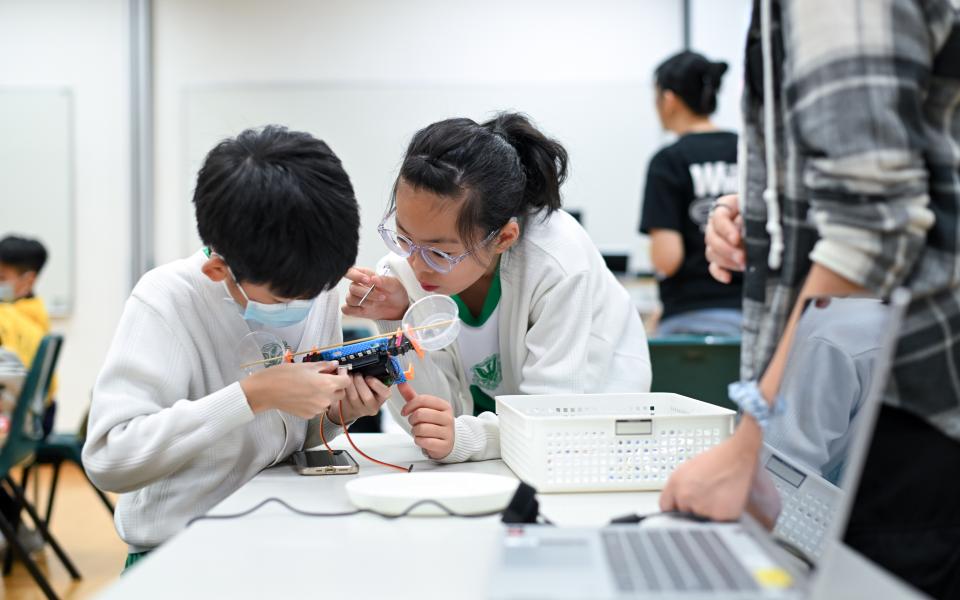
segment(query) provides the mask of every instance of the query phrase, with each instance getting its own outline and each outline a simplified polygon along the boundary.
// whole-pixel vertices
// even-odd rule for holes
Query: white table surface
[[[417,517],[389,520],[368,514],[339,518],[311,518],[297,515],[276,504],[267,505],[254,514],[235,520],[206,520],[195,523],[134,567],[102,595],[103,600],[169,598],[375,598],[379,599],[484,598],[498,552],[501,527],[498,516],[472,519]],[[357,476],[300,476],[289,465],[267,469],[211,510],[211,516],[245,511],[269,496],[278,497],[302,510],[328,512],[352,510],[343,486],[352,478],[396,472],[366,461],[351,451],[361,466]],[[540,494],[541,513],[559,525],[600,525],[621,514],[657,512],[658,492],[630,493]],[[416,472],[439,469],[513,475],[501,461],[439,466],[425,459],[406,434],[360,434],[353,436],[359,447],[374,457],[404,465],[414,462]],[[833,562],[840,576],[831,597],[856,598],[910,597],[892,578],[846,549]],[[342,436],[332,446],[347,449],[347,442]]]

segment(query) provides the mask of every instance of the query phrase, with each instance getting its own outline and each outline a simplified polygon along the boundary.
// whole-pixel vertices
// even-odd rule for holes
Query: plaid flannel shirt
[[[785,246],[781,268],[773,272],[767,265],[766,209],[762,196],[767,181],[764,157],[759,9],[755,9],[747,44],[742,167],[744,171],[741,193],[748,269],[744,278],[744,332],[741,377],[756,380],[768,364],[813,261],[883,297],[900,285],[908,287],[914,296],[897,347],[892,380],[884,400],[918,415],[960,441],[960,0],[782,0],[773,6],[777,148],[780,202]]]

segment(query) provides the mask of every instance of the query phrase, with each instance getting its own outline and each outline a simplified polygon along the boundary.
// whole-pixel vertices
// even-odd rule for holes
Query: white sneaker
[[[42,550],[45,545],[45,541],[41,533],[37,530],[31,529],[22,523],[18,531],[17,538],[21,545],[28,553],[32,554]],[[10,550],[9,543],[1,533],[0,536],[0,559],[4,558],[6,553]]]
[[[22,524],[18,531],[17,538],[26,551],[31,554],[43,549],[45,545],[45,541],[41,532],[37,529],[32,529]]]

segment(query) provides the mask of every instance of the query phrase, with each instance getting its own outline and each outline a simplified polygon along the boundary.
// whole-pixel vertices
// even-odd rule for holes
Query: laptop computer
[[[764,443],[759,464],[769,475],[779,494],[782,506],[774,530],[774,535],[788,542],[814,560],[820,559],[825,549],[827,536],[837,506],[843,495],[841,489],[801,462],[789,456],[784,452]]]
[[[735,523],[697,523],[664,517],[645,520],[641,525],[613,525],[597,528],[573,528],[534,526],[509,527],[503,532],[500,555],[492,581],[492,599],[677,597],[690,598],[793,598],[805,596],[814,585],[819,570],[811,572],[775,542],[774,536],[748,515]],[[886,324],[881,349],[877,354],[868,395],[850,426],[850,437],[843,475],[833,495],[808,494],[813,488],[803,483],[817,481],[814,475],[772,448],[766,447],[760,463],[776,481],[796,484],[783,500],[778,521],[779,535],[793,536],[793,544],[815,561],[829,542],[842,540],[872,435],[910,293],[897,289],[887,304]],[[798,515],[816,517],[822,525],[816,535],[793,525]]]

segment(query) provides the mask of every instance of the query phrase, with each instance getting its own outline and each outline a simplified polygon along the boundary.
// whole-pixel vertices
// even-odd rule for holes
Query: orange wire
[[[381,461],[373,458],[366,454],[356,446],[351,437],[347,428],[344,425],[344,433],[352,448],[367,460],[380,465],[406,472],[411,472],[414,465],[411,465],[407,468]],[[343,423],[342,406],[342,399],[338,404],[339,415],[341,423]]]
[[[333,455],[334,453],[333,449],[330,446],[326,438],[324,433],[324,429],[325,413],[321,413],[320,430],[320,435],[323,443],[327,450],[329,454]]]

